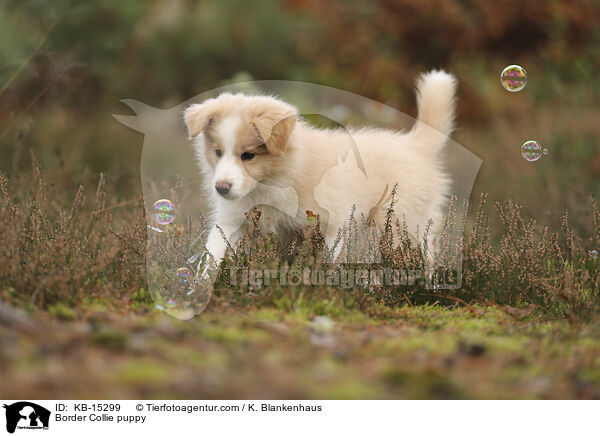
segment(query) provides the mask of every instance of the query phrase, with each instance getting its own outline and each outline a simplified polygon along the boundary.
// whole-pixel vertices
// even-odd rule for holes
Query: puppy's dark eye
[[[241,157],[242,161],[247,161],[252,159],[255,157],[255,153],[245,152],[241,154]]]
[[[218,149],[216,151],[215,149],[216,156],[220,158],[222,155],[222,151]]]

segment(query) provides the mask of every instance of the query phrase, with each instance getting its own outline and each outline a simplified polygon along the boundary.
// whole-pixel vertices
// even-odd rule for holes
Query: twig
[[[128,205],[139,201],[139,196],[138,198],[118,203],[114,205],[109,206],[105,208],[96,210],[89,213],[86,215],[94,215]],[[190,186],[196,184],[201,183],[203,180],[195,180],[197,181],[187,183],[174,188],[156,193],[157,195],[161,195],[169,192],[174,189],[177,189]]]
[[[135,252],[138,256],[142,256],[140,252],[131,244],[131,242],[125,239],[114,231],[110,226],[106,226],[109,231],[129,248]]]

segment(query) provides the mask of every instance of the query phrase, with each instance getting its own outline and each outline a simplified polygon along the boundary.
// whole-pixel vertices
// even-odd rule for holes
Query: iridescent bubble
[[[542,153],[542,149],[540,144],[536,141],[532,140],[529,140],[522,144],[521,151],[522,157],[526,160],[531,162],[536,161],[541,157]]]
[[[501,82],[503,87],[507,90],[511,92],[517,92],[522,90],[526,86],[527,80],[527,74],[524,68],[518,65],[509,65],[502,71],[501,76]]]
[[[175,219],[175,208],[172,202],[166,199],[160,199],[154,203],[153,207],[154,215],[156,222],[161,225],[166,225],[172,223]]]
[[[598,258],[598,251],[594,249],[590,251],[591,257],[595,260],[599,259]]]
[[[547,155],[549,151],[547,150],[549,149],[544,148],[543,150],[543,154],[546,155]]]
[[[187,285],[191,282],[192,272],[188,269],[184,267],[176,270],[175,275],[176,278],[178,282],[182,285]]]

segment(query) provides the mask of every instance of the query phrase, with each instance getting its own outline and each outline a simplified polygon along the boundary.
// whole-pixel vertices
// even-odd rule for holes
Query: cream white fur
[[[220,226],[228,239],[243,225],[244,214],[257,204],[274,206],[263,211],[261,222],[269,230],[285,236],[306,224],[306,210],[327,216],[326,242],[331,245],[349,215],[351,206],[356,204],[357,212],[372,217],[380,229],[384,223],[386,211],[390,203],[390,195],[375,209],[384,192],[391,192],[392,186],[397,185],[395,214],[406,221],[409,232],[417,237],[425,228],[429,220],[433,220],[434,227],[442,223],[451,183],[444,170],[440,153],[453,129],[455,84],[454,77],[442,71],[433,71],[421,76],[417,83],[418,121],[408,133],[373,128],[326,130],[315,128],[297,119],[283,152],[274,165],[268,178],[257,180],[247,172],[243,162],[233,155],[240,129],[248,128],[247,110],[258,104],[296,113],[295,108],[273,97],[225,94],[217,98],[222,117],[215,120],[217,134],[224,149],[223,155],[214,167],[206,156],[207,140],[203,134],[198,134],[194,141],[199,166],[204,176],[205,186],[214,225]],[[213,225],[208,237],[206,248],[217,261],[225,255],[226,245],[218,229]],[[214,185],[219,179],[232,182],[232,195],[227,199],[215,192]],[[366,174],[359,170],[355,154],[356,150],[360,154]],[[186,121],[190,126],[191,122],[186,112]]]
[[[237,156],[234,155],[234,150],[236,143],[236,133],[241,123],[240,116],[227,116],[217,127],[217,132],[221,140],[223,147],[223,155],[216,166],[214,171],[214,175],[212,178],[213,186],[218,182],[226,182],[231,183],[232,188],[228,195],[228,198],[235,199],[240,197],[251,191],[256,187],[257,181],[251,177],[247,177],[242,167],[237,162]]]

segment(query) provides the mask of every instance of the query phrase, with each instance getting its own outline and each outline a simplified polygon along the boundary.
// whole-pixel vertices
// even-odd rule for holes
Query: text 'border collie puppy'
[[[199,104],[193,104],[184,111],[184,117],[202,174],[212,219],[206,247],[217,263],[224,257],[227,246],[223,234],[233,246],[236,233],[244,223],[246,213],[255,206],[272,205],[277,207],[262,207],[261,226],[285,240],[307,224],[307,210],[319,215],[323,224],[327,246],[331,247],[355,206],[355,213],[369,218],[382,231],[390,204],[392,187],[396,188],[393,208],[397,218],[406,223],[408,232],[415,237],[433,222],[431,236],[442,224],[452,182],[445,172],[440,153],[453,129],[456,82],[455,77],[443,71],[432,71],[421,76],[417,83],[418,120],[409,132],[401,132],[376,128],[318,129],[300,120],[296,108],[274,97],[225,93]],[[362,170],[342,163],[358,157],[361,162]]]

